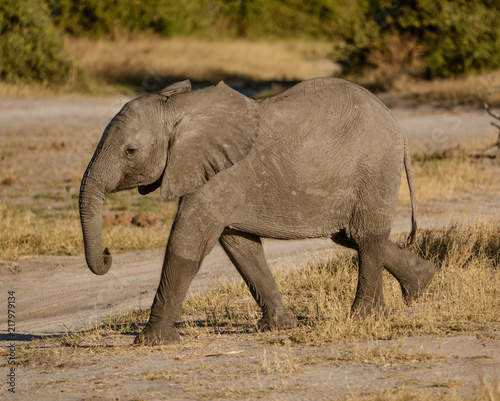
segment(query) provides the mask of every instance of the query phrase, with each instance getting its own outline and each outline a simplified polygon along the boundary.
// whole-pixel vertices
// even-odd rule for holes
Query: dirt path
[[[335,356],[346,349],[341,347],[303,349],[296,347],[253,347],[245,343],[244,335],[231,338],[219,337],[195,350],[165,350],[148,353],[144,351],[140,359],[130,360],[132,354],[127,351],[132,338],[124,336],[113,340],[117,355],[98,356],[66,366],[18,368],[19,393],[12,397],[3,380],[0,389],[2,399],[72,400],[89,399],[164,399],[173,400],[212,398],[247,399],[267,398],[296,400],[313,399],[329,399],[333,396],[343,396],[353,391],[357,394],[369,393],[374,389],[394,389],[406,386],[424,389],[433,386],[435,392],[456,387],[461,389],[461,394],[473,393],[483,378],[491,381],[500,362],[500,335],[498,327],[492,328],[490,337],[464,336],[449,338],[412,338],[375,344],[380,347],[422,351],[434,355],[428,362],[409,361],[389,365],[339,361]],[[143,252],[114,255],[114,266],[107,275],[98,278],[88,271],[83,257],[42,257],[25,260],[12,269],[2,271],[0,278],[0,293],[5,299],[8,291],[16,291],[17,313],[16,320],[17,344],[29,342],[32,337],[58,335],[93,326],[106,317],[150,306],[159,278],[164,250],[152,250]],[[0,127],[16,129],[36,126],[82,128],[89,131],[74,147],[88,153],[110,119],[123,105],[125,98],[53,98],[49,99],[0,99]],[[446,110],[427,107],[400,107],[394,110],[396,117],[408,134],[413,152],[443,149],[491,137],[495,132],[484,112],[472,110]],[[486,216],[499,215],[500,207],[497,197],[471,195],[449,204],[425,204],[419,210],[420,227],[436,228],[450,221],[477,215],[478,206]],[[323,259],[337,250],[328,239],[303,241],[265,241],[266,257],[273,270],[297,267],[313,258]],[[226,280],[239,279],[236,271],[218,246],[206,259],[190,290],[191,294]],[[13,339],[7,335],[6,301],[0,304],[0,345],[7,348]],[[406,232],[409,226],[409,209],[402,206],[398,208],[393,233]],[[322,364],[302,365],[296,372],[292,361],[314,356],[319,353],[331,355],[331,360]],[[373,347],[373,344],[359,344],[358,347]],[[276,361],[285,367],[279,371]],[[232,355],[227,351],[242,351]],[[220,356],[207,357],[212,353]]]
[[[500,340],[478,336],[434,337],[415,337],[393,341],[379,341],[375,343],[359,343],[351,346],[307,347],[290,347],[256,346],[246,343],[244,335],[225,336],[221,335],[195,349],[166,349],[148,352],[121,345],[130,338],[113,338],[113,350],[105,355],[88,355],[65,364],[47,364],[34,368],[18,369],[19,390],[15,397],[0,390],[3,399],[52,401],[93,400],[268,400],[312,400],[359,399],[370,400],[375,399],[371,394],[387,391],[379,399],[418,399],[418,394],[427,394],[426,399],[447,399],[452,400],[481,399],[495,401],[486,391],[477,399],[478,387],[491,381],[498,371],[500,354]],[[364,351],[406,356],[407,360],[384,362],[383,358],[375,363],[365,359]],[[390,398],[391,392],[400,396]]]

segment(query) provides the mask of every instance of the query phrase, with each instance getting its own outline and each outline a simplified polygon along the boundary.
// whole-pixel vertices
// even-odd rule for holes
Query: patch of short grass
[[[109,354],[120,354],[122,350],[129,351],[130,340],[148,319],[150,311],[133,311],[126,315],[117,318],[109,319],[101,323],[96,323],[95,326],[81,332],[73,333],[68,333],[64,335],[34,340],[18,347],[16,352],[17,362],[20,366],[32,368],[39,368],[43,370],[56,371],[68,366],[88,365],[95,363],[93,358]],[[154,350],[146,347],[138,347],[134,349],[141,355],[151,354]],[[117,338],[122,339],[117,342]]]
[[[176,214],[178,202],[177,200],[167,201],[161,197],[159,191],[151,193],[146,196],[139,195],[136,189],[107,194],[103,207],[103,212],[112,212],[129,211],[133,213],[145,212],[160,217],[161,220],[166,221],[172,221]]]
[[[59,193],[43,192],[36,194],[33,198],[36,200],[42,200],[59,201],[63,201],[67,200],[67,196],[64,195]]]
[[[462,193],[500,193],[500,169],[498,165],[470,159],[466,154],[470,151],[465,149],[450,157],[444,156],[442,152],[422,155],[418,154],[412,155],[412,164],[416,196],[419,203],[431,201],[451,201],[454,195]],[[410,200],[408,187],[406,181],[406,177],[403,173],[398,199],[400,204],[409,204]]]
[[[21,258],[39,255],[82,255],[84,250],[82,233],[78,216],[74,213],[66,213],[59,211],[55,213],[50,213],[45,209],[39,209],[7,204],[0,201],[0,219],[2,223],[2,234],[0,238],[0,261],[8,262],[17,260]],[[171,225],[172,214],[170,220],[166,219],[152,227],[147,228],[130,225],[120,225],[103,228],[103,242],[105,246],[114,251],[134,251],[164,247],[167,243]]]
[[[418,389],[413,386],[405,386],[395,389],[381,389],[375,392],[368,390],[362,392],[351,390],[350,395],[337,399],[344,401],[432,401],[436,400],[449,401],[497,401],[500,397],[500,382],[493,384],[487,383],[483,383],[476,389],[476,394],[472,396],[461,395],[459,391],[460,387],[460,382],[450,382],[448,386],[444,386],[442,391],[436,392],[425,389]]]
[[[388,346],[380,344],[376,341],[363,346],[358,343],[349,344],[345,349],[333,354],[329,360],[339,364],[352,363],[376,365],[382,367],[405,363],[421,363],[446,359],[442,356],[437,354],[432,354],[417,350],[407,350],[403,349],[404,341],[391,343]]]
[[[431,103],[450,106],[464,105],[474,108],[482,107],[482,101],[486,96],[489,103],[495,106],[500,105],[500,92],[489,94],[491,90],[500,86],[500,70],[466,75],[450,78],[437,78],[428,80],[412,77],[407,74],[397,74],[391,73],[392,65],[388,64],[386,70],[380,69],[365,72],[360,75],[350,75],[346,78],[366,87],[381,91],[388,89],[396,101],[408,100],[419,103]]]

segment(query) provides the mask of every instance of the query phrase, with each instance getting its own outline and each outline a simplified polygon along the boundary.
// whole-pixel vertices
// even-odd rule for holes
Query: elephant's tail
[[[416,207],[415,190],[414,186],[411,159],[409,147],[406,136],[404,134],[404,163],[406,176],[410,194],[410,198],[412,211],[411,222],[411,230],[410,234],[407,239],[407,246],[411,245],[414,242],[417,229],[416,216]]]

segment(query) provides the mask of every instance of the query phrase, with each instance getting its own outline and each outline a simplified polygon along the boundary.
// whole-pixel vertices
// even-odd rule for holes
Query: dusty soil
[[[229,336],[220,335],[199,343],[186,339],[185,346],[155,348],[131,347],[132,336],[125,335],[110,339],[102,345],[112,349],[105,354],[89,355],[62,365],[47,363],[31,367],[16,366],[16,394],[9,393],[5,378],[10,369],[6,361],[0,361],[3,380],[0,389],[2,399],[72,400],[89,399],[151,400],[218,399],[329,399],[351,395],[373,394],[382,389],[398,390],[403,387],[436,394],[457,392],[466,397],[474,395],[482,382],[497,382],[500,359],[500,327],[496,326],[484,333],[452,337],[418,337],[368,343],[311,348],[286,346],[277,347],[248,344],[244,334]],[[159,279],[163,249],[114,255],[114,266],[107,275],[98,278],[88,271],[83,256],[47,256],[25,259],[14,265],[0,267],[0,292],[4,300],[0,305],[0,346],[7,348],[14,341],[18,346],[44,336],[57,336],[94,326],[104,318],[150,306]],[[28,171],[14,188],[0,188],[0,199],[29,203],[35,193],[65,190],[70,194],[77,193],[81,175],[106,124],[125,102],[126,98],[70,98],[28,99],[0,99],[0,148],[11,145],[12,151],[2,165],[15,177],[22,171]],[[399,105],[394,111],[397,119],[408,134],[413,152],[441,150],[493,137],[496,132],[485,112],[465,109],[450,110],[427,106]],[[497,195],[468,194],[454,197],[449,203],[419,204],[420,227],[435,228],[457,219],[477,216],[479,210],[484,216],[499,216],[500,206]],[[329,241],[320,239],[305,241],[265,241],[266,256],[273,270],[296,268],[312,259],[322,259],[340,250]],[[222,250],[217,247],[206,259],[190,290],[190,294],[239,277]],[[362,357],[343,360],[338,356],[350,350],[375,347],[431,354],[427,361],[413,360],[389,363],[364,361]],[[16,337],[7,335],[7,291],[16,291]],[[409,226],[409,207],[399,206],[392,233],[406,232]],[[34,152],[20,163],[15,154],[15,145],[27,142],[32,143]],[[38,158],[36,150],[43,146],[50,148],[49,157]],[[45,127],[47,136],[40,137],[40,129]]]

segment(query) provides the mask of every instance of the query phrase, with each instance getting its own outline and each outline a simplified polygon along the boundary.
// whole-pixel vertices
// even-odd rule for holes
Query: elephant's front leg
[[[136,338],[134,344],[157,345],[162,344],[175,343],[180,341],[180,337],[178,332],[174,325],[178,318],[182,304],[191,283],[193,279],[198,271],[201,264],[201,260],[187,260],[178,255],[168,245],[167,248],[159,285],[151,308],[151,312],[149,320],[145,328]]]
[[[203,216],[197,212],[196,216],[181,208],[172,228],[166,251],[160,282],[151,309],[150,318],[145,328],[135,339],[135,344],[142,343],[148,345],[154,345],[180,342],[180,336],[174,325],[178,318],[182,304],[191,283],[198,271],[204,258],[212,250],[224,228],[222,223],[209,216]]]
[[[283,307],[281,294],[266,262],[261,241],[258,236],[253,235],[233,230],[226,229],[220,239],[220,243],[231,260],[243,278],[251,293],[263,312],[263,316],[258,323],[257,328],[260,330],[266,330],[295,327],[297,324],[295,317]]]

